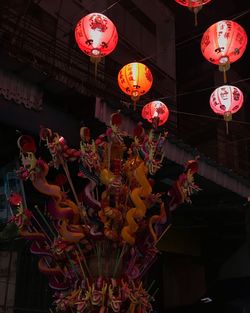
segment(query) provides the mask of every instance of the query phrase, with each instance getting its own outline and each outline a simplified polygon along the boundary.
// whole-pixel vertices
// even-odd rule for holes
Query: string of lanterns
[[[224,73],[224,83],[227,83],[226,71],[230,69],[230,64],[238,60],[242,56],[245,51],[248,39],[245,31],[242,26],[235,22],[230,20],[222,20],[210,26],[203,35],[201,42],[201,51],[204,57],[210,62],[219,66],[219,70]],[[237,112],[243,106],[243,95],[240,89],[236,87],[227,85],[218,88],[211,94],[210,101],[210,105],[215,114],[223,115],[226,122],[226,132],[228,135],[228,122],[232,120],[232,114]]]
[[[228,71],[231,64],[238,60],[243,54],[246,48],[248,39],[245,31],[242,26],[235,22],[230,20],[222,20],[212,25],[204,32],[201,42],[201,51],[205,59],[210,62],[219,66],[219,70],[223,72],[224,76],[224,83],[227,83],[226,71]],[[116,47],[118,40],[118,35],[116,27],[110,19],[101,13],[91,13],[82,18],[77,24],[75,30],[75,39],[81,51],[90,56],[91,62],[95,63],[95,72],[102,57],[109,55]],[[134,105],[134,111],[136,108],[136,102],[151,89],[153,82],[153,76],[150,70],[145,64],[138,62],[135,62],[124,65],[118,73],[118,85],[123,92],[131,97]],[[244,97],[240,89],[234,86],[225,85],[218,88],[211,94],[210,101],[210,106],[215,113],[223,116],[226,123],[227,134],[228,132],[228,122],[232,120],[232,114],[236,113],[242,106]],[[152,101],[143,107],[142,112],[142,117],[150,122],[156,128],[164,124],[167,120],[169,116],[169,111],[166,105],[160,101]],[[194,12],[196,21],[197,21],[196,15],[203,6],[212,0],[174,0],[179,4],[187,7]]]

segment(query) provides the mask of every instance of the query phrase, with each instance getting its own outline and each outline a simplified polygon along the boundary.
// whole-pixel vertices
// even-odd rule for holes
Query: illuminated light
[[[75,30],[75,39],[80,50],[89,56],[92,62],[96,64],[95,71],[96,73],[97,69],[97,63],[100,62],[101,58],[106,56],[112,52],[115,48],[117,44],[118,40],[118,35],[116,27],[110,19],[104,15],[100,13],[91,13],[82,18],[77,24]]]
[[[230,64],[238,60],[243,54],[246,48],[247,43],[248,39],[245,31],[242,26],[237,23],[233,21],[227,20],[222,20],[212,25],[207,29],[203,35],[201,42],[201,51],[204,57],[210,62],[214,64],[219,65],[219,69],[224,72],[224,82],[226,82],[226,77],[225,72],[230,68]]]
[[[146,94],[150,89],[152,85],[153,81],[153,77],[151,72],[149,68],[145,65],[141,63],[135,62],[134,63],[130,63],[126,65],[119,71],[118,76],[118,82],[119,86],[122,91],[130,96],[134,103],[134,109],[136,103],[142,95]]]
[[[239,111],[242,106],[243,106],[244,98],[242,91],[238,88],[234,86],[228,85],[223,85],[225,86],[221,86],[214,90],[210,97],[210,106],[213,111],[217,114],[222,115],[227,123],[227,134],[228,132],[228,122],[232,120],[232,114],[233,114]]]
[[[169,111],[167,107],[163,102],[159,101],[152,101],[144,106],[141,113],[143,118],[148,120],[151,124],[152,123],[155,128],[164,124],[165,124],[168,119],[169,115]]]

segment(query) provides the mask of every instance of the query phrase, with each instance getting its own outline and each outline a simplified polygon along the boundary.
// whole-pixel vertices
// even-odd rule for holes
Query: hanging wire
[[[202,36],[203,34],[203,32],[200,33],[195,35],[189,38],[188,38],[176,43],[176,48],[183,45],[184,44],[192,41]],[[241,17],[250,13],[250,9],[248,9],[236,15],[235,15],[225,18],[225,20],[236,20]],[[158,52],[148,56],[146,56],[138,61],[139,62],[145,61],[152,58],[157,55],[164,53],[168,50],[166,49],[165,49]],[[176,38],[172,38],[173,40]]]
[[[104,10],[101,12],[102,14],[109,10],[121,1],[122,0],[117,0],[119,1],[116,1]]]
[[[176,93],[178,94],[163,96],[156,99],[159,100],[173,99],[173,98],[185,96],[203,92],[215,89],[218,86],[213,85],[213,86],[193,90],[180,93]],[[245,78],[241,79],[232,82],[229,84],[237,84],[248,81],[250,80],[250,77]],[[150,98],[148,98],[143,102],[148,102],[156,100],[154,97],[154,99]],[[143,104],[137,104],[137,107],[142,107],[145,105]]]
[[[230,16],[226,18],[223,19],[225,20],[236,20],[241,17],[248,14],[249,12],[250,14],[250,9],[243,11],[240,13],[239,14]],[[200,33],[182,41],[178,42],[176,45],[176,47],[178,47],[197,38],[201,37],[203,34],[203,32]]]

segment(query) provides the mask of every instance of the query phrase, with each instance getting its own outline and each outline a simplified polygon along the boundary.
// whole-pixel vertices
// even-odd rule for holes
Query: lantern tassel
[[[228,121],[226,121],[226,133],[228,136],[229,132],[229,128]]]
[[[95,62],[95,70],[94,71],[95,79],[96,81],[97,73],[98,62]]]
[[[95,57],[91,56],[90,59],[91,62],[94,63],[95,68],[94,71],[95,81],[97,77],[98,64],[101,60],[101,57]]]
[[[230,69],[230,64],[231,63],[227,62],[223,64],[220,64],[219,67],[219,71],[223,72],[223,77],[224,83],[227,83],[227,76],[226,72]]]
[[[133,108],[135,112],[136,110],[136,101],[134,99],[133,104]]]
[[[224,83],[227,83],[227,78],[226,69],[227,68],[223,67],[223,77]]]
[[[232,115],[231,111],[228,111],[224,113],[224,119],[226,123],[226,133],[228,136],[229,132],[229,127],[228,123],[232,120]]]
[[[199,9],[198,11],[196,7],[194,10],[195,24],[196,27],[198,24],[198,15]]]

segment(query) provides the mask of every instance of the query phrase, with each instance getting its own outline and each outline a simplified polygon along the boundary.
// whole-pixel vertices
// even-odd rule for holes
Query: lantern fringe
[[[226,122],[226,133],[228,136],[229,132],[229,124],[227,120]]]
[[[228,136],[229,132],[229,122],[232,121],[232,113],[230,112],[225,112],[223,118],[224,116],[224,119],[226,123],[226,133]]]
[[[95,68],[94,69],[94,75],[96,81],[98,68],[98,63],[100,62],[102,58],[100,57],[90,57],[90,61],[93,63],[94,63]]]
[[[192,10],[194,14],[195,22],[195,26],[199,25],[198,24],[198,13],[202,8],[202,6],[198,6],[200,7],[193,8],[193,10]]]

